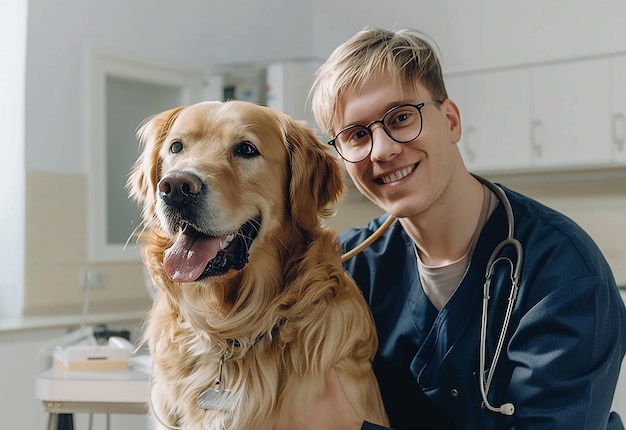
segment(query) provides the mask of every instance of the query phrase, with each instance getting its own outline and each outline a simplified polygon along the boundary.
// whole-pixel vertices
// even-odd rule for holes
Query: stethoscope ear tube
[[[514,238],[514,218],[510,202],[502,189],[481,177],[474,175],[478,180],[494,192],[503,205],[505,210],[508,226],[507,238],[497,245],[490,257],[486,268],[481,320],[479,363],[479,387],[484,406],[490,411],[509,416],[514,415],[515,409],[513,403],[505,403],[498,407],[491,405],[487,396],[498,361],[503,348],[520,282],[523,258],[523,248],[520,242]],[[488,306],[490,295],[491,280],[494,273],[496,264],[501,261],[509,263],[510,267],[511,286],[504,318],[491,365],[489,369],[486,382],[485,380],[487,332]],[[508,246],[514,247],[515,253],[515,263],[509,258],[501,255],[501,251]]]

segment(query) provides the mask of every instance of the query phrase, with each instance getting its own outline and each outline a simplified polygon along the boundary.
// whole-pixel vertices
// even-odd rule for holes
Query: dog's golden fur
[[[309,405],[315,397],[324,394],[326,374],[336,368],[343,386],[360,417],[375,423],[388,423],[371,366],[377,343],[373,321],[362,295],[340,264],[336,234],[319,224],[343,193],[344,187],[337,162],[309,128],[277,111],[245,102],[206,102],[160,113],[144,124],[138,133],[144,149],[133,168],[128,183],[131,196],[142,204],[145,229],[141,237],[145,265],[158,292],[146,324],[145,334],[154,362],[151,395],[154,414],[169,425],[187,429],[277,430],[292,415]],[[181,233],[179,226],[168,225],[159,183],[169,172],[190,172],[203,182],[200,230],[234,232],[250,219],[259,219],[258,234],[249,249],[249,260],[243,268],[189,282],[173,282],[164,269],[164,255]],[[218,376],[220,358],[224,360],[221,388],[232,392],[233,412],[201,409],[196,403],[199,393],[212,385]]]

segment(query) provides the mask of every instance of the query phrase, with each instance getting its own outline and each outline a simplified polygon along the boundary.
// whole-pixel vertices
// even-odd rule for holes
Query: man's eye
[[[182,142],[178,141],[175,141],[171,143],[170,148],[170,152],[173,153],[179,153],[183,150],[183,146]]]
[[[397,116],[396,121],[397,122],[401,122],[405,121],[409,118],[409,114],[408,114],[404,113],[406,114],[401,114]]]
[[[367,130],[363,128],[359,127],[354,127],[356,128],[345,130],[340,136],[340,141],[345,143],[354,145],[362,142],[366,139],[369,138],[369,134]]]
[[[390,124],[392,125],[404,122],[408,120],[412,114],[408,113],[398,113],[392,118],[391,119]]]
[[[251,158],[259,155],[259,152],[254,145],[247,141],[245,141],[240,143],[235,146],[234,151],[235,155],[246,158]]]
[[[353,135],[353,139],[357,140],[365,138],[368,134],[365,130],[357,130]]]

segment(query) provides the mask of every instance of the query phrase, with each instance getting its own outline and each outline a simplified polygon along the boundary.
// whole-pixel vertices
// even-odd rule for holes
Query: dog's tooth
[[[235,237],[235,234],[231,234],[233,233],[229,234],[222,239],[220,239],[220,249],[222,250],[226,248],[231,242]]]

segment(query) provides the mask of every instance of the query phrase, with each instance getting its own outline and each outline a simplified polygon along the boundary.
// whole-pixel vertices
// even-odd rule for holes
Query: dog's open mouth
[[[185,225],[179,237],[173,245],[164,252],[164,268],[167,274],[175,282],[194,282],[206,277],[225,275],[230,269],[241,270],[248,261],[249,249],[258,232],[259,224],[258,220],[251,220],[241,226],[239,230],[219,237],[206,235],[200,232],[189,224]]]

